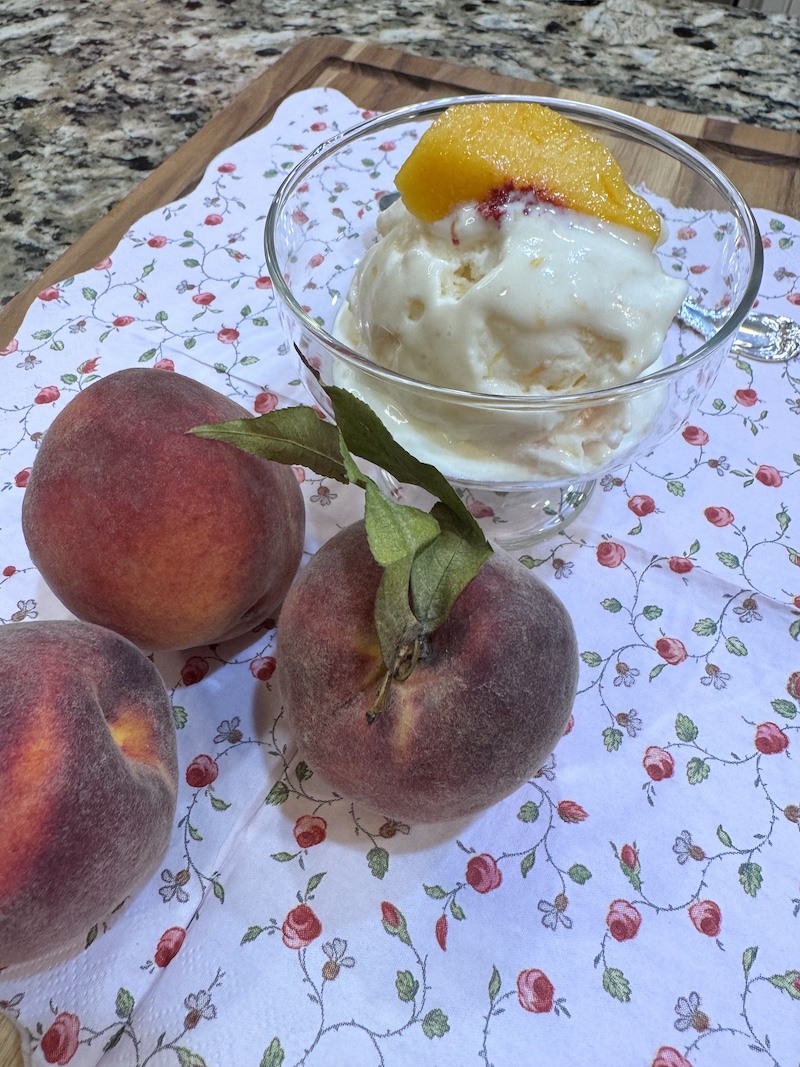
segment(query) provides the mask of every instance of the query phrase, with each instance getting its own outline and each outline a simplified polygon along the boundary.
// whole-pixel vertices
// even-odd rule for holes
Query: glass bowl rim
[[[322,344],[351,366],[383,381],[450,402],[515,410],[549,410],[584,406],[598,402],[617,400],[666,383],[703,363],[714,351],[732,341],[757,298],[763,272],[763,249],[760,232],[752,210],[739,190],[715,164],[678,137],[644,120],[598,105],[559,98],[522,94],[472,94],[430,100],[380,113],[327,139],[300,160],[282,181],[269,206],[264,231],[266,270],[280,299],[292,316]],[[344,146],[376,130],[398,125],[406,119],[434,117],[451,106],[488,102],[536,103],[553,108],[574,121],[586,120],[609,130],[619,132],[662,151],[668,145],[672,156],[702,175],[737,215],[751,253],[750,277],[743,293],[723,327],[684,359],[641,377],[603,389],[572,393],[554,393],[543,396],[488,394],[434,385],[380,366],[329,334],[302,308],[286,282],[278,261],[274,238],[279,215],[294,187],[320,163]]]

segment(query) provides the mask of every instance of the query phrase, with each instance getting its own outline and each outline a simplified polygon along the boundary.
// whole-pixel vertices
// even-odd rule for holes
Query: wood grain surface
[[[116,206],[0,311],[0,349],[13,337],[37,292],[90,267],[112,252],[129,228],[143,215],[187,194],[197,185],[212,157],[268,123],[279,103],[293,92],[319,85],[338,89],[359,105],[379,111],[433,98],[478,93],[524,93],[594,103],[641,118],[682,138],[715,162],[739,188],[752,206],[772,209],[796,217],[800,216],[800,134],[776,131],[568,90],[549,82],[524,80],[432,60],[371,44],[356,44],[337,37],[308,38],[291,49]],[[0,1014],[0,1067],[23,1067],[15,1029]]]
[[[0,348],[9,343],[38,291],[91,267],[112,252],[130,226],[143,215],[185,195],[197,184],[213,156],[268,123],[279,103],[293,92],[314,86],[328,86],[340,90],[361,106],[382,110],[438,97],[484,92],[525,93],[594,103],[642,118],[684,139],[717,164],[740,189],[752,206],[771,209],[794,216],[800,215],[800,134],[771,130],[558,88],[551,82],[524,80],[437,61],[370,44],[356,44],[337,37],[308,38],[291,49],[137,187],[0,311]]]

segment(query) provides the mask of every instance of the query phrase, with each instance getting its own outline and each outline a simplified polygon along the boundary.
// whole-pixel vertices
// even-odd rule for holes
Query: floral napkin
[[[800,500],[800,363],[766,364],[731,358],[682,433],[634,465],[603,479],[578,521],[520,558],[560,594],[575,621],[582,661],[579,692],[567,733],[538,775],[495,808],[462,822],[409,827],[338,798],[296,754],[274,685],[275,629],[227,644],[154,657],[172,696],[182,782],[173,837],[155,877],[117,913],[37,968],[11,967],[0,975],[0,1006],[30,1037],[33,1063],[181,1067],[414,1065],[512,1067],[533,1061],[571,1067],[591,1056],[597,1065],[795,1065],[800,1027],[800,779],[794,765],[800,698]],[[259,413],[307,399],[282,335],[261,248],[265,210],[283,175],[314,145],[368,115],[336,92],[316,89],[289,98],[268,127],[218,156],[193,194],[141,219],[107,260],[39,294],[16,338],[0,354],[0,622],[68,616],[32,568],[21,533],[20,505],[39,439],[69,399],[99,377],[126,366],[161,367],[190,375]],[[800,222],[760,211],[766,266],[759,307],[799,317]],[[362,512],[361,493],[297,468],[308,507],[308,554]],[[703,273],[705,237],[686,220],[673,253],[688,278]],[[330,207],[344,216],[355,207],[341,188]]]

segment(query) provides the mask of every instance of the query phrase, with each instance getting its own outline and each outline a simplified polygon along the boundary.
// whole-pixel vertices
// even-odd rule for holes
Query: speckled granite
[[[52,0],[34,8],[24,0],[3,0],[0,10],[0,210],[3,237],[0,254],[0,303],[41,270],[293,43],[310,34],[338,34],[513,75],[549,80],[564,86],[784,129],[800,129],[800,20],[776,15],[764,16],[698,0],[670,0],[669,4],[636,0],[436,0],[417,5],[399,0],[371,0],[364,4],[330,0],[317,12],[310,5],[257,3],[245,0]]]

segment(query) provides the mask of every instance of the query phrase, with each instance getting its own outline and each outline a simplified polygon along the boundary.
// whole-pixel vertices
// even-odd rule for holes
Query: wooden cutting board
[[[0,311],[0,349],[10,341],[39,290],[89,268],[111,253],[131,225],[143,215],[185,195],[197,184],[213,156],[268,123],[279,103],[293,92],[316,86],[334,87],[365,108],[384,110],[432,98],[481,92],[518,93],[557,97],[599,104],[649,121],[684,139],[714,161],[738,186],[752,206],[775,210],[796,217],[800,216],[800,134],[772,130],[564,89],[549,82],[525,80],[441,62],[370,44],[356,44],[340,38],[326,36],[304,40],[292,48],[117,205]]]
[[[642,118],[684,139],[714,161],[735,183],[752,205],[800,217],[800,134],[769,130],[565,89],[548,82],[524,80],[423,58],[375,45],[353,43],[340,38],[326,36],[304,40],[293,47],[116,206],[0,311],[0,349],[10,342],[38,291],[91,267],[112,252],[130,226],[143,215],[187,194],[199,181],[212,157],[268,123],[280,102],[294,92],[319,85],[337,89],[361,106],[382,111],[427,99],[473,93],[526,93],[595,103]],[[0,1067],[22,1067],[17,1038],[10,1024],[0,1017]]]

